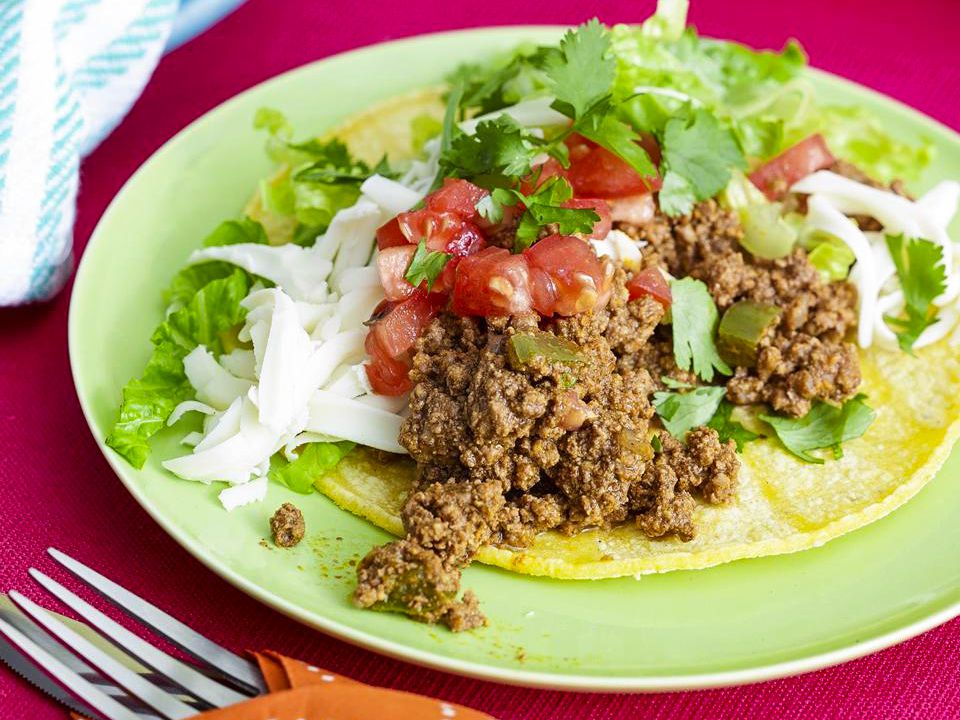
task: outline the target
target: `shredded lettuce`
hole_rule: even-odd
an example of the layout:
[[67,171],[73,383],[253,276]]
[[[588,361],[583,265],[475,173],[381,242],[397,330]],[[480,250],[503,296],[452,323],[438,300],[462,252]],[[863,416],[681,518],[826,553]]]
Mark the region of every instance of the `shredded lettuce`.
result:
[[[212,281],[229,276],[236,270],[234,265],[216,261],[187,266],[174,277],[164,295],[169,310],[174,310],[187,304],[199,290]],[[237,220],[229,220],[221,223],[202,241],[205,247],[221,246],[245,243],[267,244],[267,236],[262,226],[257,222],[248,218]]]
[[333,469],[356,445],[352,442],[345,441],[333,443],[308,443],[302,450],[298,458],[292,462],[272,468],[269,472],[269,479],[284,484],[293,491],[304,494],[308,494],[314,491],[314,482],[321,476]]
[[825,136],[832,153],[855,164],[874,177],[888,182],[895,178],[914,179],[933,159],[932,143],[925,139],[914,145],[893,137],[865,109],[817,103],[811,82],[803,75],[808,60],[797,42],[789,41],[780,52],[752,50],[736,43],[699,37],[693,27],[676,34],[685,21],[686,2],[661,0],[655,15],[640,26],[618,25],[612,29],[613,51],[617,58],[616,96],[626,102],[627,111],[638,128],[655,132],[687,102],[708,109],[730,126],[747,156],[759,159],[770,158],[808,135],[819,132]]
[[316,237],[326,229],[336,212],[355,203],[360,195],[360,184],[374,173],[389,176],[393,174],[385,158],[374,168],[352,156],[346,145],[338,139],[322,140],[314,139],[298,142],[292,142],[292,127],[283,114],[271,108],[261,108],[254,118],[254,128],[267,130],[266,150],[271,159],[278,164],[278,171],[260,183],[260,199],[265,211],[275,216],[294,218],[296,223],[291,236],[297,244],[311,245]]
[[138,469],[142,467],[150,453],[148,440],[162,428],[176,405],[193,397],[194,391],[184,372],[183,358],[200,343],[217,352],[223,349],[222,334],[242,322],[245,312],[240,303],[250,289],[250,275],[238,269],[227,276],[212,280],[201,288],[179,309],[174,311],[156,328],[151,339],[154,349],[142,376],[124,386],[119,417],[105,442]]
[[815,234],[818,239],[809,251],[808,260],[818,271],[825,283],[847,279],[851,267],[857,258],[847,244],[828,234],[820,232]]

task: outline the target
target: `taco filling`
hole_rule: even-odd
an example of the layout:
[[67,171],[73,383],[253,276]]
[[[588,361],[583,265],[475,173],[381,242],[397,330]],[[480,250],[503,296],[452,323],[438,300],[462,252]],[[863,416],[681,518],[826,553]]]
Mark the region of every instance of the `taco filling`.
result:
[[[705,39],[683,28],[684,3],[665,1],[643,26],[608,29],[594,20],[568,32],[556,45],[533,48],[453,73],[441,106],[433,94],[385,105],[341,128],[340,138],[368,138],[361,160],[337,137],[293,142],[283,115],[266,109],[257,116],[278,170],[262,183],[244,218],[218,227],[175,280],[146,373],[125,388],[121,416],[108,443],[138,467],[147,460],[149,436],[187,416],[195,422],[182,441],[193,449],[162,464],[182,479],[230,483],[219,495],[228,510],[264,499],[270,480],[306,494],[315,488],[401,537],[371,550],[357,566],[356,606],[396,611],[459,631],[486,623],[475,595],[461,591],[461,570],[476,558],[526,572],[565,577],[604,577],[689,567],[813,546],[889,512],[927,481],[956,437],[960,271],[946,227],[956,211],[960,186],[946,181],[915,200],[897,176],[917,174],[930,150],[896,141],[854,110],[816,105],[803,78],[804,55],[793,43],[778,54]],[[380,162],[372,135],[403,117],[414,156],[405,160],[391,131]],[[890,389],[911,382],[905,403]]]

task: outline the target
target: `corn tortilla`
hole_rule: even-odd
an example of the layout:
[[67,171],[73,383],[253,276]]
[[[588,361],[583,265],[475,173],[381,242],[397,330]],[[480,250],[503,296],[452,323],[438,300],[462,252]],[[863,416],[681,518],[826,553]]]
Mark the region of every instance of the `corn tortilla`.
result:
[[[569,579],[593,579],[702,568],[738,559],[787,553],[812,548],[885,516],[914,496],[940,469],[960,435],[960,362],[957,351],[944,341],[911,355],[872,349],[861,353],[862,388],[878,416],[862,438],[844,444],[844,457],[818,465],[806,463],[787,453],[774,438],[749,443],[741,457],[739,490],[730,506],[699,505],[695,513],[696,538],[686,543],[674,538],[651,540],[629,524],[609,529],[595,529],[570,537],[552,531],[541,533],[531,547],[519,551],[487,546],[478,553],[477,561],[522,573]],[[408,458],[386,463],[360,449],[343,460],[336,471],[315,481],[318,489],[339,505],[393,534],[403,535],[400,511],[412,485],[416,465]],[[369,163],[387,153],[392,159],[410,155],[410,120],[423,112],[438,118],[442,113],[438,90],[430,90],[388,101],[345,122],[333,132]]]

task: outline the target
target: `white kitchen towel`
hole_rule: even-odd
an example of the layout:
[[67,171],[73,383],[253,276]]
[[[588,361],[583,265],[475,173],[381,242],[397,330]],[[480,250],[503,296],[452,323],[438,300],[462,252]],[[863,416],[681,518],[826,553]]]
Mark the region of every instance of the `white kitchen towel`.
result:
[[178,0],[0,0],[0,305],[12,305],[49,298],[59,290],[72,269],[72,235],[80,158],[90,152],[120,121],[143,90],[161,55],[178,7]]

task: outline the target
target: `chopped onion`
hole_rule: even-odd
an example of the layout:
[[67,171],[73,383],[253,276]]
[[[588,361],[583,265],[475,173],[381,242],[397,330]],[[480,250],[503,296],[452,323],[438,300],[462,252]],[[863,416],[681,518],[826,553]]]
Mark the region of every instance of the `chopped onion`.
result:
[[610,231],[603,240],[591,240],[590,242],[599,257],[609,257],[613,260],[622,264],[628,269],[633,270],[639,268],[642,258],[641,249],[647,242],[638,242],[622,231],[614,229]]

